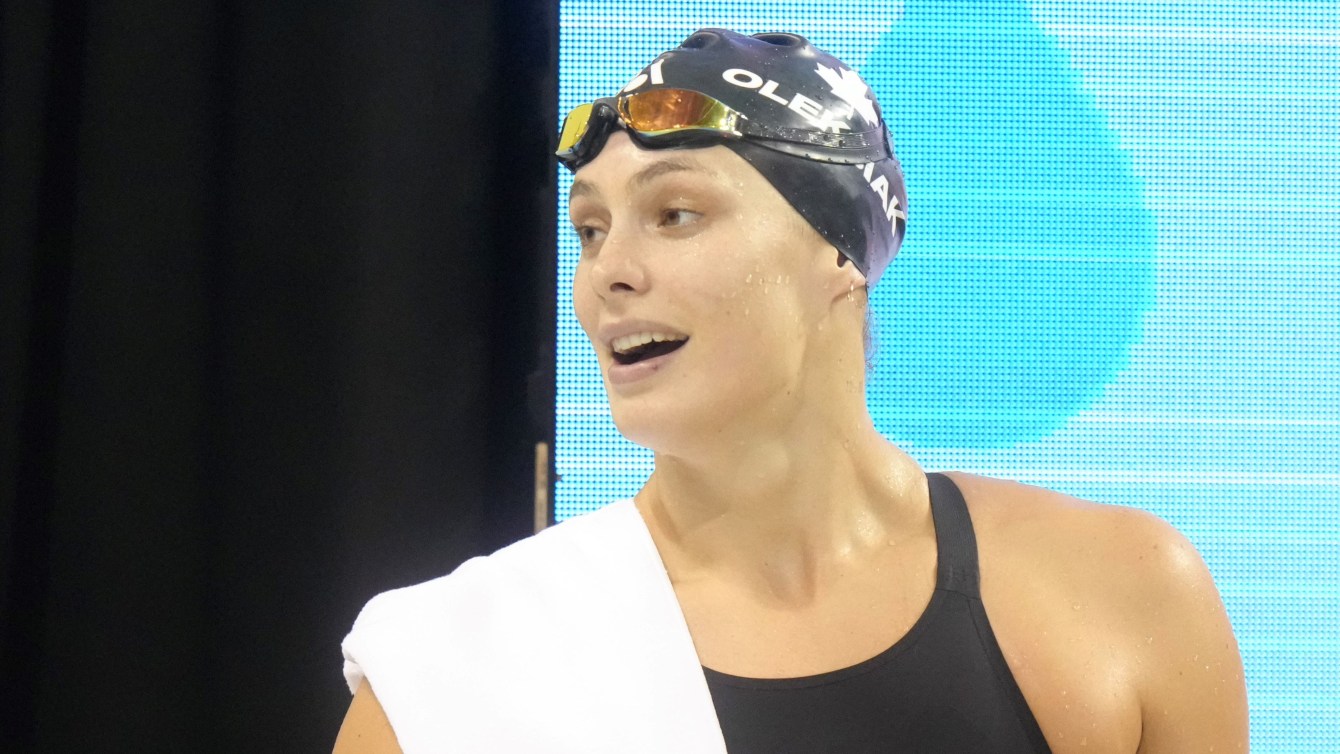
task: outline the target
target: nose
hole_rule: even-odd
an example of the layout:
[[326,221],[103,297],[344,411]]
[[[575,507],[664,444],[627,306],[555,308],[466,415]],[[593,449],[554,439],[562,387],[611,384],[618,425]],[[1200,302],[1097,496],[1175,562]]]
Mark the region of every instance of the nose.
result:
[[602,298],[625,295],[644,293],[649,285],[648,271],[645,266],[635,235],[616,228],[611,228],[591,262],[590,281],[595,293]]

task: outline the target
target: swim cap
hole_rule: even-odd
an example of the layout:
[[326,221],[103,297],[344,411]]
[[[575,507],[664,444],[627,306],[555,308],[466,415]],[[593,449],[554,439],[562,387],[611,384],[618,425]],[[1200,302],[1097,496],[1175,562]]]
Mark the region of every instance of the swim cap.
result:
[[[723,29],[703,29],[690,36],[677,48],[661,54],[628,83],[621,96],[662,89],[684,89],[707,95],[739,113],[751,128],[719,141],[751,164],[820,235],[856,265],[873,287],[898,251],[906,229],[907,199],[901,167],[894,153],[878,103],[861,76],[796,34],[771,33],[747,36]],[[703,146],[702,138],[674,146]],[[588,147],[590,160],[603,144]]]

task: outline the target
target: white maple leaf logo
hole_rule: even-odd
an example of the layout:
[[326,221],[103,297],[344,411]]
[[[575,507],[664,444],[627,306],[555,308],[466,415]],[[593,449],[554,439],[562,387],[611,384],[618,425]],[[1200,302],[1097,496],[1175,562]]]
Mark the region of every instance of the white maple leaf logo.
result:
[[844,100],[868,123],[875,124],[878,120],[873,102],[868,95],[869,90],[858,74],[851,70],[842,67],[839,72],[822,64],[818,64],[816,71],[830,86],[832,93]]

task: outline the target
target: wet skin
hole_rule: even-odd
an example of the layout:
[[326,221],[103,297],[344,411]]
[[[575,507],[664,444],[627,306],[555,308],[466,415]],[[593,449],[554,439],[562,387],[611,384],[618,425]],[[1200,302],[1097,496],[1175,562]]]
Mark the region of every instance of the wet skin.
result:
[[[592,341],[619,431],[655,452],[655,471],[634,500],[665,563],[702,664],[729,674],[767,678],[809,675],[848,666],[880,652],[900,638],[922,612],[933,590],[936,554],[923,472],[912,459],[876,433],[865,405],[861,328],[866,300],[863,281],[750,166],[725,148],[646,151],[617,132],[596,159],[578,171],[570,216],[584,248],[574,277],[573,308]],[[1174,752],[1246,750],[1246,692],[1236,642],[1209,573],[1191,544],[1163,521],[1140,511],[1085,502],[1026,485],[954,473],[970,509],[979,544],[983,601],[1008,664],[1054,752]],[[393,733],[367,685],[356,696],[336,751],[396,751]],[[639,329],[688,339],[679,349],[629,370],[614,355],[611,339]]]
[[[752,168],[726,149],[646,152],[618,135],[578,177],[570,215],[585,247],[574,281],[574,305],[606,374],[612,361],[598,334],[605,319],[631,316],[667,323],[691,339],[656,374],[629,386],[608,386],[612,412],[622,433],[656,451],[656,470],[636,499],[676,588],[702,662],[715,670],[752,677],[793,677],[841,668],[875,655],[896,641],[920,615],[933,589],[935,554],[927,497],[916,464],[875,432],[865,407],[859,325],[865,301],[858,272],[834,265],[832,252]],[[1139,511],[1085,502],[1025,485],[958,474],[978,532],[984,602],[1007,661],[1054,751],[1245,751],[1246,704],[1240,657],[1214,583],[1193,547],[1165,522]]]

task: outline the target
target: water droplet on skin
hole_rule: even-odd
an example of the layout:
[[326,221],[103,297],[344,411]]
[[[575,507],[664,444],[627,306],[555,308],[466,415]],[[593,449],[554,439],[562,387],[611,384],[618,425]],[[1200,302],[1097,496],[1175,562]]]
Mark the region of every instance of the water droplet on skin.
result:
[[1082,609],[1082,605],[1080,603],[1076,603],[1071,606],[1074,611],[1078,611]]
[[747,276],[745,283],[746,282],[747,283],[752,282],[752,273]]

